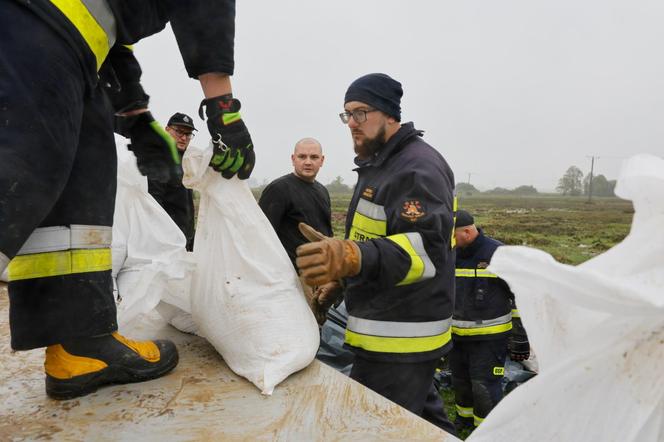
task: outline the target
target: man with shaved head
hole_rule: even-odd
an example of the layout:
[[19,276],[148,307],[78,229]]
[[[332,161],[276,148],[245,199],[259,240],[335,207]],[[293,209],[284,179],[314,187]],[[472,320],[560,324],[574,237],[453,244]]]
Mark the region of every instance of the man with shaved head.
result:
[[321,144],[315,138],[303,138],[295,144],[294,152],[291,156],[293,172],[276,179],[265,188],[259,200],[260,206],[271,223],[294,265],[296,256],[294,251],[298,246],[307,242],[298,229],[298,223],[303,222],[315,228],[326,235],[332,236],[331,217],[331,207],[329,194],[326,188],[315,179],[324,162],[324,157]]

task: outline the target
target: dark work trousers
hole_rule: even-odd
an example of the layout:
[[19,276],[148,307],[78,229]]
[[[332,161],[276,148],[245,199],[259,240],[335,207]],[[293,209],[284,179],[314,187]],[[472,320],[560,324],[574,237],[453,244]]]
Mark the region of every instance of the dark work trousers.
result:
[[455,434],[454,427],[449,420],[445,412],[440,398],[433,385],[433,377],[438,361],[434,360],[415,363],[408,363],[373,361],[356,356],[350,374],[351,378],[399,405],[418,415],[451,434]]
[[508,337],[502,337],[489,340],[472,341],[455,339],[450,355],[450,367],[452,374],[452,386],[455,393],[455,399],[457,411],[457,424],[461,426],[475,426],[479,425],[503,396],[501,383],[504,375],[504,367],[508,346]]
[[[42,20],[15,1],[0,0],[0,147],[0,269],[10,259],[20,256],[9,264],[10,327],[12,348],[22,350],[46,346],[74,338],[106,334],[117,330],[110,266],[110,239],[96,238],[97,227],[110,235],[113,218],[117,167],[111,112],[106,97],[99,89],[93,90],[86,83],[82,65],[72,48]],[[91,232],[88,238],[79,237],[50,246],[39,239],[52,228],[72,229],[82,226]],[[30,243],[41,253],[25,252],[24,244]]]

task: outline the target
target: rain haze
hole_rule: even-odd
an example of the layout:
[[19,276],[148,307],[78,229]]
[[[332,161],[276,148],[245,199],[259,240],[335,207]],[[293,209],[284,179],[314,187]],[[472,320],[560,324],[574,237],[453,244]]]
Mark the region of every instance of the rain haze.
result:
[[[252,178],[259,185],[291,171],[290,155],[297,139],[314,136],[323,144],[326,161],[317,179],[326,184],[339,175],[349,186],[355,183],[352,142],[348,129],[339,120],[346,88],[355,78],[370,72],[384,72],[403,83],[402,122],[411,121],[425,132],[424,139],[442,153],[455,172],[457,182],[469,182],[481,190],[532,184],[540,191],[553,191],[559,179],[572,164],[588,174],[591,156],[598,156],[594,172],[616,180],[622,160],[638,153],[664,154],[664,57],[660,56],[664,33],[664,2],[603,0],[569,1],[418,1],[370,0],[318,2],[320,1],[238,1],[236,27],[234,95],[243,102],[242,114],[252,135],[258,160]],[[193,144],[208,143],[206,124],[196,116],[202,94],[199,83],[188,78],[169,27],[161,33],[136,44],[136,54],[144,69],[143,84],[150,96],[154,116],[163,122],[176,111],[193,116],[200,131]]]

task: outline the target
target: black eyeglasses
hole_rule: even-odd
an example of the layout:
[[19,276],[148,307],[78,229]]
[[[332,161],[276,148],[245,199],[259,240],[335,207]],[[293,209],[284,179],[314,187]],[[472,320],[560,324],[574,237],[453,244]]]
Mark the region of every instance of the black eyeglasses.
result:
[[196,135],[192,132],[186,132],[174,126],[169,126],[176,134],[177,136],[182,137],[189,139],[193,138]]
[[341,121],[345,124],[349,123],[351,116],[357,124],[362,123],[367,120],[367,113],[377,111],[377,109],[358,109],[351,111],[346,111],[339,114]]

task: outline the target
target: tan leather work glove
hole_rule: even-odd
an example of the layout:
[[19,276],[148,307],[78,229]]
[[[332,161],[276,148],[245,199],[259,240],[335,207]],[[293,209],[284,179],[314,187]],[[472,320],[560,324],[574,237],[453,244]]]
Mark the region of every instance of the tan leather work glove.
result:
[[304,281],[311,286],[317,286],[346,277],[359,274],[361,267],[361,252],[357,244],[351,240],[341,240],[327,237],[304,223],[300,223],[298,227],[300,231],[311,243],[301,245],[296,250],[296,264]]
[[313,301],[311,306],[317,321],[322,326],[326,320],[327,311],[339,298],[342,294],[341,286],[338,281],[331,281],[316,288],[313,293]]

